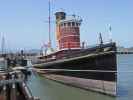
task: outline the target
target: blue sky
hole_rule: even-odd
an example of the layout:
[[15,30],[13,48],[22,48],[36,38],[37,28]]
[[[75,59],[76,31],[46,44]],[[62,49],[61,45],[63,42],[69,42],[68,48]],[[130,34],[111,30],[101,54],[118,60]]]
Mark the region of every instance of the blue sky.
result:
[[[83,20],[81,28],[81,41],[86,41],[88,45],[92,45],[98,43],[98,33],[101,32],[104,38],[104,41],[108,41],[108,29],[107,25],[111,23],[112,29],[112,34],[113,40],[117,42],[117,44],[123,46],[128,47],[133,46],[133,14],[132,12],[133,8],[132,3],[133,5],[133,0],[51,0],[52,2],[52,21],[53,19],[52,28],[52,32],[51,34],[53,47],[57,47],[55,45],[56,42],[55,37],[55,25],[54,20],[55,22],[54,13],[57,11],[61,9],[62,9],[69,14],[67,15],[75,14],[81,16]],[[42,44],[43,43],[48,41],[48,23],[45,22],[48,20],[48,0],[0,0],[0,30],[1,34],[5,36],[6,40],[6,48],[9,49],[29,49],[40,48]]]

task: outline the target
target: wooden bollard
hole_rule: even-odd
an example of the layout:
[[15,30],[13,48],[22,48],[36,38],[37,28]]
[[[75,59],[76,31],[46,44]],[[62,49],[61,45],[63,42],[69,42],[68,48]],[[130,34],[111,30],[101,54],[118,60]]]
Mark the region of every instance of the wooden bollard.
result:
[[[16,97],[17,93],[16,95],[17,90],[16,92],[15,82],[13,84],[12,82],[11,94],[10,92],[11,96],[11,98],[10,96],[11,100],[17,100],[17,95]],[[12,77],[12,80],[16,81],[14,79],[15,77],[15,75],[10,76]]]
[[[3,89],[2,93],[3,97],[3,100],[7,100],[7,90],[6,92],[7,88],[6,85],[3,85]],[[6,76],[4,74],[2,77],[3,82],[6,78]]]

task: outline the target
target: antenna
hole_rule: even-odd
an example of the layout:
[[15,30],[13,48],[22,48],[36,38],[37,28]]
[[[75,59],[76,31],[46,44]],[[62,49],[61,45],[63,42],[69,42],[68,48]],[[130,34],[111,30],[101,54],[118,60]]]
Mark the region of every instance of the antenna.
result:
[[112,42],[112,28],[110,24],[108,24],[109,31],[108,35],[109,33],[109,42]]
[[100,45],[103,44],[102,34],[100,32],[99,35]]

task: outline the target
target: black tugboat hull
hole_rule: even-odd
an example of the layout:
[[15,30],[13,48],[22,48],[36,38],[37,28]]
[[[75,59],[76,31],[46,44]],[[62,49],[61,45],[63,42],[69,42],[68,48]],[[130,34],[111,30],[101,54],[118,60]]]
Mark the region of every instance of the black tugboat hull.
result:
[[41,68],[45,69],[48,71],[44,71],[48,74],[52,74],[68,76],[80,78],[91,79],[99,80],[112,81],[116,81],[117,64],[116,61],[116,47],[115,43],[111,43],[103,45],[102,45],[91,48],[86,49],[75,53],[76,54],[66,55],[66,59],[58,60],[45,63],[38,67]]
[[[55,65],[54,67],[50,66],[48,66],[55,69],[64,69],[66,70],[56,71],[50,71],[49,73],[53,74],[69,76],[80,78],[91,79],[102,80],[111,81],[115,81],[116,79],[116,61],[115,63],[116,59],[116,54],[114,53],[109,53],[105,55],[100,55],[100,54],[94,57],[88,57],[79,59],[66,62]],[[62,67],[63,65],[63,68]]]

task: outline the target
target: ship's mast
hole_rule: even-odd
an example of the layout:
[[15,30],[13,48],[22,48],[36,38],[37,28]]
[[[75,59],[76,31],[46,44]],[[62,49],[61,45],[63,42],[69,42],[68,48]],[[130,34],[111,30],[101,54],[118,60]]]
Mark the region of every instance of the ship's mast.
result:
[[45,44],[44,42],[43,45],[42,44],[40,54],[43,54],[43,49],[44,47],[46,52],[49,47],[50,51],[52,48],[51,35],[51,0],[48,0],[48,21],[45,22],[48,22],[48,43]]
[[51,0],[48,1],[49,9],[49,19],[48,17],[49,23],[49,44],[48,44],[51,49]]
[[1,53],[4,54],[5,52],[5,40],[4,36],[2,36],[1,47]]

